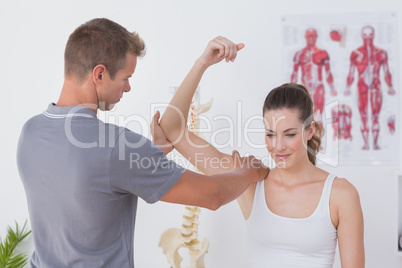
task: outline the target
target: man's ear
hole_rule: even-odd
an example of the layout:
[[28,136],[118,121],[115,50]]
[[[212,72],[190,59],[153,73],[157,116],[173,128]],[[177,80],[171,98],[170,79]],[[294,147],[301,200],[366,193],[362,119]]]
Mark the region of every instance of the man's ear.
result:
[[102,64],[100,64],[96,66],[93,68],[92,76],[92,79],[95,84],[101,83],[103,80],[105,76],[106,71],[106,67]]

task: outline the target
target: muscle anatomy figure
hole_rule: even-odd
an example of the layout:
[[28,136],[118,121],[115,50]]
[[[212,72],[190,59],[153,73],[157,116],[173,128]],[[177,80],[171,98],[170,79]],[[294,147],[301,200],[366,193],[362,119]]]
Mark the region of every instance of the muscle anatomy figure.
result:
[[351,129],[352,125],[351,121],[352,115],[352,110],[350,106],[345,104],[339,104],[341,105],[337,105],[332,108],[332,118],[334,119],[333,123],[334,135],[334,139],[335,141],[337,137],[340,141],[341,139],[348,140],[352,140]]
[[344,93],[346,95],[350,95],[350,89],[354,80],[355,70],[357,70],[358,76],[357,84],[358,92],[358,107],[362,122],[361,131],[364,143],[363,150],[369,150],[369,107],[370,105],[371,119],[371,130],[373,138],[373,147],[375,150],[379,150],[378,140],[380,128],[379,117],[382,104],[382,93],[380,79],[380,70],[382,67],[384,74],[384,79],[389,88],[388,94],[394,95],[395,91],[392,86],[392,77],[388,65],[388,59],[387,52],[380,48],[376,47],[373,43],[375,31],[373,27],[369,26],[364,26],[361,32],[361,36],[363,40],[363,45],[353,51],[350,56],[350,67],[347,79],[347,87]]
[[390,117],[389,115],[387,122],[390,134],[392,134],[392,136],[395,132],[395,115],[391,115]]
[[330,88],[330,92],[332,96],[336,96],[337,92],[333,85],[333,76],[330,69],[329,58],[329,54],[324,50],[317,47],[316,42],[318,36],[316,29],[310,28],[305,31],[306,47],[296,52],[293,61],[293,71],[291,77],[291,82],[296,83],[298,82],[298,69],[301,68],[301,81],[308,89],[313,99],[314,105],[314,114],[315,118],[318,122],[322,122],[322,117],[325,101],[325,93],[322,70],[324,68],[326,75],[326,80]]

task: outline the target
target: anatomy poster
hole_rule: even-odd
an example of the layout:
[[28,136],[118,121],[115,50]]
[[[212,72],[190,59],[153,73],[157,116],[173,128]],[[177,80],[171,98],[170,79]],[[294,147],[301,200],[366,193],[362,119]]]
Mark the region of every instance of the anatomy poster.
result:
[[324,129],[324,135],[320,153],[316,156],[319,160],[330,165],[345,164],[397,164],[399,143],[397,130],[400,120],[398,110],[399,95],[397,63],[398,59],[397,48],[397,16],[392,12],[372,12],[362,13],[286,15],[282,21],[283,43],[283,80],[305,85],[308,89],[314,103],[314,117]]

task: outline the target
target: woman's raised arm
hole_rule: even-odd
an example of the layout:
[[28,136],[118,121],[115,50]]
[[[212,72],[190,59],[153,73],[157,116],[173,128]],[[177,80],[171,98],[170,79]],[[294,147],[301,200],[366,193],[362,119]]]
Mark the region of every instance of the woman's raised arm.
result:
[[204,73],[208,67],[225,59],[226,62],[233,62],[237,56],[237,52],[244,47],[244,44],[236,44],[223,37],[217,37],[210,41],[203,53],[196,61],[172,99],[161,120],[160,125],[168,140],[173,144],[174,148],[203,173],[210,175],[228,171],[235,167],[235,159],[234,155],[230,155],[222,153],[206,141],[188,130],[186,124],[192,99],[198,85]]

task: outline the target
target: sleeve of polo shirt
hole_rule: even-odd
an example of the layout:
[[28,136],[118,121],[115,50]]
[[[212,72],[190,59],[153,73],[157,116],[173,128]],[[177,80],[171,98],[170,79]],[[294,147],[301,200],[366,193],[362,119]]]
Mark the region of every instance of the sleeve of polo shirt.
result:
[[115,192],[124,194],[131,193],[138,196],[148,203],[153,203],[160,200],[165,193],[179,180],[182,175],[184,169],[173,161],[167,159],[163,152],[153,143],[145,137],[125,128],[120,134],[111,153],[110,168],[110,173],[109,177],[112,189]]

